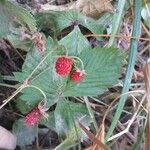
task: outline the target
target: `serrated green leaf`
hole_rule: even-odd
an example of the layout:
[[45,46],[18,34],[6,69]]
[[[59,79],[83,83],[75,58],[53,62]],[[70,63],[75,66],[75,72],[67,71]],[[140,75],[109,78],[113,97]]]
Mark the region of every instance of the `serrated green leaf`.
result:
[[25,114],[29,112],[32,108],[34,106],[27,105],[27,103],[26,102],[21,100],[22,99],[18,99],[17,102],[16,106],[19,111],[23,114]]
[[40,122],[40,124],[44,125],[54,131],[56,131],[55,124],[55,119],[54,112],[50,112],[49,114],[48,112],[48,117],[46,118],[43,117]]
[[[36,70],[32,76],[30,85],[33,85],[41,89],[46,95],[48,99],[48,105],[50,106],[54,104],[59,99],[60,95],[65,87],[68,79],[68,77],[64,78],[60,78],[56,73],[54,69],[54,67],[56,55],[64,55],[65,50],[63,49],[59,46],[61,48],[58,48],[54,56],[50,54],[46,59],[42,65]],[[34,48],[30,51],[28,53],[24,65],[23,63],[22,72],[13,73],[18,81],[23,82],[32,72],[38,65],[47,54],[51,52],[54,48],[58,46],[57,42],[55,42],[49,37],[47,41],[47,47],[46,51],[42,54],[39,52]],[[90,48],[90,45],[85,37],[83,36],[78,27],[74,27],[76,28],[67,36],[60,41],[59,44],[65,46],[67,50],[69,55],[78,55],[77,50],[79,50],[79,54],[83,49]],[[23,93],[20,98],[25,101],[30,105],[34,105],[43,99],[43,95],[36,89],[32,88],[27,88],[23,90]],[[74,42],[72,43],[71,39],[72,40],[73,38]],[[76,40],[79,39],[81,40]]]
[[72,22],[78,18],[78,13],[75,11],[71,11],[70,13],[67,11],[61,11],[63,12],[58,11],[54,12],[55,11],[51,12],[48,12],[38,13],[36,16],[37,23],[40,29],[41,28],[45,30],[51,29],[52,30],[57,33],[58,33],[62,30],[71,25],[71,21]]
[[74,128],[69,131],[65,140],[61,142],[62,143],[58,145],[55,149],[56,150],[68,150],[72,147],[74,147],[77,143],[78,142],[77,139],[78,141],[77,134]]
[[[21,100],[25,101],[27,105],[35,106],[33,105],[35,105],[43,99],[43,95],[37,90],[33,88],[32,90],[31,88],[27,88],[23,90],[23,93],[20,97]],[[39,88],[41,89],[40,86]]]
[[87,49],[83,51],[82,52],[79,57],[83,61],[86,74],[85,79],[78,84],[71,81],[68,84],[65,89],[64,94],[66,96],[95,96],[100,94],[109,87],[117,83],[117,81],[120,75],[120,70],[124,60],[124,55],[121,50],[114,48],[103,48],[97,47],[93,49]]
[[13,4],[12,2],[5,0],[5,4],[4,4],[7,10],[9,10],[12,15],[15,15],[12,17],[16,17],[16,19],[18,19],[20,21],[30,29],[28,30],[35,31],[36,31],[37,27],[36,29],[36,22],[34,18],[29,12],[30,11],[28,11],[22,7],[18,6],[17,4]]
[[[22,72],[15,73],[16,79],[21,82],[22,82],[26,79],[32,74],[29,80],[29,85],[37,87],[38,88],[31,87],[24,89],[22,94],[21,99],[27,102],[28,104],[33,106],[43,99],[43,95],[37,88],[41,89],[45,93],[48,102],[48,106],[51,106],[64,96],[68,97],[75,96],[95,96],[100,94],[109,87],[117,83],[118,77],[119,79],[120,70],[124,60],[124,55],[122,51],[118,49],[114,48],[103,48],[97,47],[92,49],[86,38],[81,33],[79,28],[76,26],[73,31],[57,43],[50,38],[48,38],[47,43],[46,49],[44,53],[39,52],[36,48],[32,48],[32,50],[28,52],[25,62],[22,68]],[[86,74],[85,78],[82,82],[78,84],[71,81],[69,77],[61,77],[57,74],[55,70],[55,66],[56,56],[61,55],[65,55],[66,50],[68,55],[78,57],[82,60]],[[40,64],[43,59],[45,59],[41,65],[35,70],[33,74],[32,73],[35,68]],[[81,63],[78,62],[76,65],[79,69],[81,67]],[[61,48],[64,46],[65,50]],[[56,50],[55,47],[58,47]],[[61,45],[60,47],[58,43]]]
[[[55,55],[54,53],[55,57],[57,53],[60,53],[58,48],[57,52],[56,49],[57,44],[49,37],[47,40],[46,49],[44,53],[39,52],[34,46],[32,50],[28,52],[27,56],[22,68],[22,72],[13,73],[18,81],[22,82],[30,76],[30,74],[32,74],[29,85],[32,86],[34,86],[42,90],[45,94],[47,98],[48,105],[50,106],[54,104],[59,98],[60,97],[60,93],[59,89],[61,89],[63,84],[62,85],[63,80],[60,79],[56,74],[54,70],[54,64],[55,58],[53,55],[52,51],[55,49]],[[31,105],[33,106],[39,102],[44,98],[42,94],[38,89],[31,87],[26,87],[22,92],[24,93],[21,95],[21,99],[27,102],[27,104]],[[35,68],[39,65],[44,58],[45,58],[45,60],[33,74],[32,73]]]
[[15,72],[13,73],[14,75],[16,80],[22,83],[26,78],[29,74],[26,72]]
[[16,4],[14,4],[11,2],[7,0],[2,0],[4,1],[0,1],[0,37],[5,37],[9,32],[10,34],[10,30],[13,26],[15,22],[17,22],[23,24],[23,25],[28,27],[28,29],[32,31],[36,31],[36,22],[34,18],[28,11],[21,7]]
[[143,7],[141,13],[142,16],[146,25],[150,28],[150,3],[147,3],[146,6]]
[[34,45],[32,41],[27,39],[25,40],[21,40],[19,36],[21,36],[19,34],[17,35],[12,33],[8,35],[7,34],[7,38],[12,45],[13,47],[24,50],[24,51],[28,51],[32,48],[30,47],[34,47],[32,46]]
[[[56,129],[57,133],[61,135],[62,134],[66,134],[70,131],[68,130],[75,128],[75,122],[77,123],[79,120],[80,119],[84,116],[84,118],[87,118],[88,116],[89,115],[87,110],[86,106],[80,103],[73,103],[75,102],[61,100],[61,101],[58,102],[54,113],[55,115],[55,121]],[[88,123],[89,126],[88,118],[86,123],[86,127]],[[81,122],[84,120],[80,120]]]
[[73,10],[69,10],[67,11],[61,11],[45,12],[37,14],[37,16],[36,16],[39,28],[41,28],[45,30],[45,31],[50,29],[57,34],[64,29],[72,25],[79,24],[85,27],[91,31],[91,32],[99,34],[103,32],[104,28],[104,26],[100,24],[95,20],[91,18],[89,18],[83,15],[77,11]]
[[17,145],[22,146],[28,145],[33,144],[31,143],[35,140],[36,134],[36,127],[34,126],[30,126],[32,127],[27,126],[22,119],[20,119],[16,121],[15,122],[13,125],[13,132],[17,137]]
[[9,20],[13,19],[12,18],[11,14],[10,16],[9,16],[5,14],[4,13],[4,9],[0,3],[0,37],[4,37],[9,31]]
[[100,17],[97,21],[97,22],[106,28],[113,23],[112,22],[113,13],[106,13]]
[[86,49],[91,48],[90,43],[88,41],[83,35],[80,30],[78,26],[76,26],[72,32],[66,36],[61,40],[58,42],[63,45],[64,45],[67,50],[68,54],[69,55],[74,56],[78,56],[82,51],[82,50]]

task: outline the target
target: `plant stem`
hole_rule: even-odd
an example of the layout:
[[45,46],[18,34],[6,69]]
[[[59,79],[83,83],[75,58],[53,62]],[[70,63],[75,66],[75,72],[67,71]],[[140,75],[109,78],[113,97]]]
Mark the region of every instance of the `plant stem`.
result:
[[[77,138],[78,142],[78,149],[81,150],[80,138],[79,135],[76,123],[73,115],[71,115],[71,119],[72,119],[74,125]],[[71,108],[69,104],[67,99],[65,99],[65,100],[68,105],[68,107],[71,113]]]
[[89,101],[87,97],[85,96],[84,95],[84,100],[86,104],[88,111],[92,120],[94,127],[96,131],[97,133],[98,131],[98,126],[95,119],[93,112],[89,103]]
[[40,150],[39,145],[39,139],[38,132],[39,132],[38,128],[38,124],[37,123],[36,130],[36,149],[39,150]]
[[17,81],[14,76],[11,76],[6,75],[2,76],[3,81],[4,80],[11,81]]
[[47,99],[46,95],[43,90],[42,91],[39,87],[32,85],[28,85],[27,87],[31,88],[35,88],[36,89],[42,94],[44,98],[44,102],[47,103]]
[[[136,59],[138,44],[138,40],[136,39],[131,39],[130,54],[129,53],[128,65],[126,75],[122,92],[123,93],[121,94],[126,93],[129,91],[130,85],[132,78],[132,77],[134,70],[135,63]],[[133,27],[132,36],[137,37],[139,36],[140,31],[141,15],[142,1],[140,0],[134,0],[134,16]],[[125,104],[126,98],[127,100],[127,95],[122,95],[119,102],[118,107],[117,109],[114,117],[108,132],[106,136],[106,140],[112,135],[113,131],[114,130],[119,119],[123,110],[123,108]]]
[[25,88],[26,88],[27,85],[23,84],[10,96],[10,97],[4,100],[2,105],[0,105],[0,109],[6,105],[10,100],[11,102],[11,98],[12,99]]
[[110,38],[108,46],[112,46],[113,45],[115,40],[115,36],[117,33],[119,29],[121,21],[123,14],[124,9],[126,0],[119,0],[117,8],[117,10],[114,15],[113,19],[113,23],[112,28],[113,29],[112,32],[112,36]]
[[15,85],[11,85],[4,83],[0,83],[0,86],[2,86],[10,88],[15,88],[15,90],[17,86]]

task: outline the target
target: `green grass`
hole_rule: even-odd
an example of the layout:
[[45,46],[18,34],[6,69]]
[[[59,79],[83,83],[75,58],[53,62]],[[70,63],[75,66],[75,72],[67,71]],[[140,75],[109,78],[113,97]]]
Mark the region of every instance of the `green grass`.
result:
[[[128,61],[128,65],[126,73],[126,75],[123,88],[122,90],[122,94],[125,93],[127,93],[129,90],[133,74],[134,70],[135,63],[137,54],[138,42],[138,40],[136,39],[131,39],[130,52]],[[138,37],[140,32],[141,16],[142,1],[140,0],[134,0],[134,10],[133,27],[132,36],[134,37]],[[128,95],[125,94],[120,98],[116,112],[110,127],[106,135],[106,141],[112,134],[115,128],[120,117],[122,112]]]

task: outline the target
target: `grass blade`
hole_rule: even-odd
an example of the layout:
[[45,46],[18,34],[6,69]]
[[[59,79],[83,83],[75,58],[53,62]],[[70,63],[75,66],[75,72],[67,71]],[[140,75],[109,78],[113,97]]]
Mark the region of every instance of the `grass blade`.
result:
[[[130,85],[132,78],[132,77],[134,70],[135,63],[136,59],[138,44],[138,40],[136,39],[131,39],[130,53],[129,56],[128,65],[125,79],[123,88],[122,93],[127,93],[129,91]],[[138,37],[140,32],[141,15],[142,1],[140,0],[134,0],[134,16],[133,27],[132,36],[134,37]],[[118,107],[117,109],[114,117],[110,127],[106,136],[106,140],[112,135],[113,131],[114,130],[119,119],[123,110],[123,108],[125,104],[126,98],[127,100],[127,95],[123,95],[120,99],[119,102]]]
[[112,46],[113,45],[115,40],[115,36],[117,33],[119,29],[120,25],[124,10],[126,0],[119,0],[117,9],[118,9],[115,13],[113,19],[113,23],[112,28],[113,28],[112,32],[112,36],[110,38],[109,42],[109,46]]

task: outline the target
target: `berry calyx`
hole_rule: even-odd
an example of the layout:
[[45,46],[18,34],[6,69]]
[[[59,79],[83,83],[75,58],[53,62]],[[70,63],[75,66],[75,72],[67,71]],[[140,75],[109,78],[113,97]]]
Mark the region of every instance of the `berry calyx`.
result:
[[24,120],[26,124],[30,126],[34,125],[38,123],[42,116],[42,114],[40,110],[39,111],[38,107],[36,107],[32,109],[31,112],[28,113]]
[[71,80],[77,83],[78,83],[84,79],[85,75],[85,71],[83,70],[78,69],[73,71],[71,76]]
[[56,62],[55,68],[57,73],[61,76],[65,76],[69,75],[72,68],[73,63],[73,59],[69,57],[65,56],[61,56],[60,58],[59,56]]

